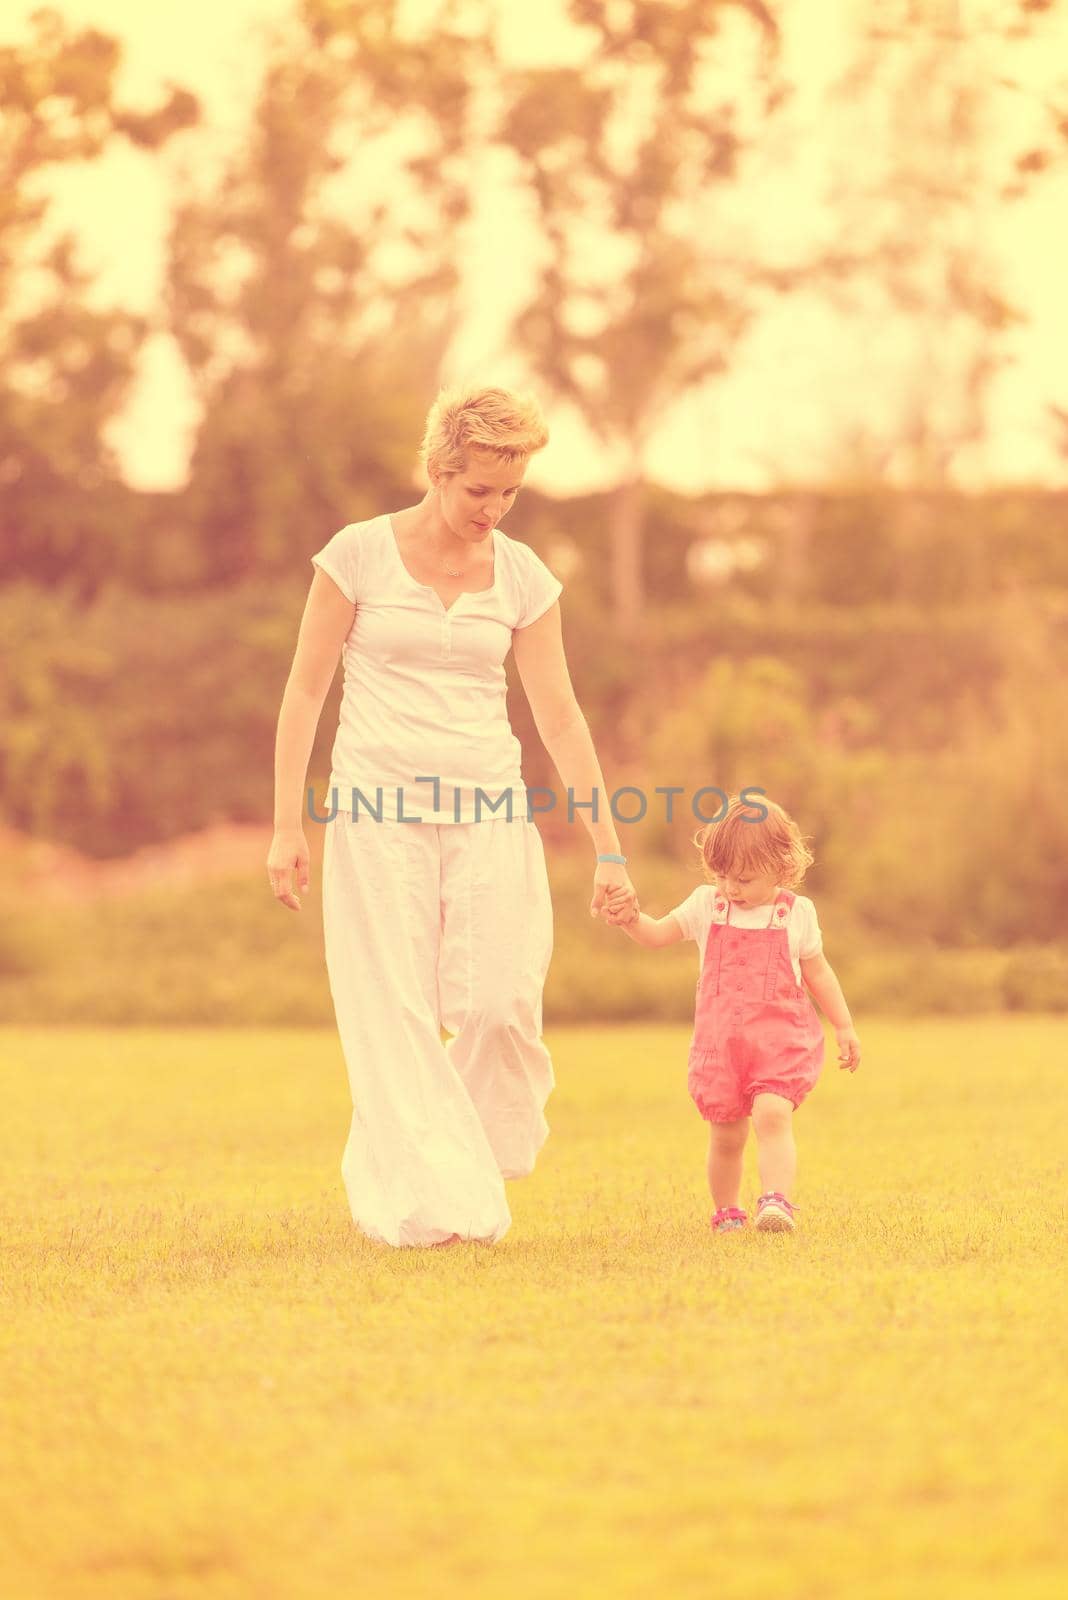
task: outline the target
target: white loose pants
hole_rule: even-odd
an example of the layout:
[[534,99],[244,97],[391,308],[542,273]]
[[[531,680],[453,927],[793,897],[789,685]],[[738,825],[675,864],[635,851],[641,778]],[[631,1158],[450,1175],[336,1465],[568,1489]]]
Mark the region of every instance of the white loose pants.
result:
[[[555,1082],[550,1056],[541,1038],[543,986],[552,952],[552,908],[542,840],[533,822],[495,817],[468,824],[390,823],[342,811],[325,827],[322,894],[325,950],[330,987],[353,1100],[353,1115],[341,1168],[353,1220],[366,1235],[393,1246],[430,1245],[451,1237],[497,1242],[512,1223],[503,1180],[529,1174],[549,1131],[543,1110]],[[442,1044],[441,1028],[454,1036]]]

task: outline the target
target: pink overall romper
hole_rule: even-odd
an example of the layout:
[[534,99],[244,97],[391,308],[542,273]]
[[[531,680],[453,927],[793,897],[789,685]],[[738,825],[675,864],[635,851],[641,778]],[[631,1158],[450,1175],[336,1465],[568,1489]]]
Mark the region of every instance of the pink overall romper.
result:
[[804,986],[797,983],[791,958],[786,924],[795,896],[788,890],[778,891],[767,928],[745,929],[730,925],[728,900],[717,892],[697,990],[695,1025],[689,1056],[688,1089],[703,1118],[714,1123],[733,1122],[751,1114],[754,1096],[767,1091],[789,1099],[795,1109],[814,1087],[823,1064],[825,1045],[822,1024]]

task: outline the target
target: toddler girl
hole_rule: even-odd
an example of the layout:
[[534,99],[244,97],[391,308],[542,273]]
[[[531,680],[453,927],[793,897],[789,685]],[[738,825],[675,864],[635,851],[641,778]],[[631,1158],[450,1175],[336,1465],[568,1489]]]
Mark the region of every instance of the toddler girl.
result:
[[629,922],[622,892],[609,898],[605,917],[643,947],[659,948],[691,937],[704,957],[697,989],[695,1024],[689,1055],[688,1088],[702,1116],[710,1123],[709,1184],[716,1208],[710,1223],[717,1233],[743,1228],[748,1215],[737,1206],[750,1115],[756,1132],[761,1192],[754,1221],[758,1230],[793,1231],[796,1208],[791,1201],[797,1163],[792,1114],[816,1084],[824,1058],[824,1031],[804,985],[809,989],[835,1028],[841,1067],[854,1072],[860,1060],[860,1047],[838,979],[822,952],[822,940],[813,901],[794,892],[813,860],[795,823],[781,807],[765,798],[746,802],[730,799],[724,816],[694,836],[711,883],[702,886],[661,919],[634,911]]

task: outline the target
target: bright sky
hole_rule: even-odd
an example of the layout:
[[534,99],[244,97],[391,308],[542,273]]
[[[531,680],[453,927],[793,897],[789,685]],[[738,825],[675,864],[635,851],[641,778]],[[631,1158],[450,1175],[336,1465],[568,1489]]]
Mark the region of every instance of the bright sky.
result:
[[[648,464],[654,478],[690,493],[713,487],[758,489],[820,480],[839,463],[851,434],[886,432],[909,373],[910,329],[887,319],[862,319],[806,295],[779,304],[756,328],[730,377],[680,401],[654,441]],[[116,34],[125,44],[118,98],[129,105],[154,103],[169,79],[187,85],[202,98],[206,126],[178,137],[161,160],[120,144],[100,161],[50,173],[41,185],[55,199],[50,227],[73,226],[83,241],[85,263],[100,274],[96,300],[147,311],[160,292],[163,237],[176,161],[213,160],[240,133],[256,79],[257,49],[251,27],[289,12],[291,0],[50,0],[67,20]],[[1040,186],[1037,197],[979,222],[983,244],[1002,265],[1006,292],[1028,315],[1011,340],[1012,364],[996,382],[993,433],[984,457],[970,461],[968,488],[996,482],[1068,482],[1068,462],[1058,458],[1045,410],[1048,401],[1068,408],[1068,323],[1065,305],[1068,180],[1063,175]],[[788,66],[798,90],[770,160],[737,211],[738,226],[777,227],[781,238],[819,225],[820,188],[828,170],[849,161],[858,134],[854,111],[829,112],[822,94],[848,60],[860,0],[794,0],[786,7]],[[501,182],[489,185],[463,251],[467,309],[446,377],[524,382],[526,376],[507,343],[507,321],[522,297],[532,240],[515,197]],[[198,415],[187,377],[170,341],[151,340],[131,403],[111,433],[130,483],[144,488],[177,486],[184,478]],[[618,467],[565,409],[548,405],[552,442],[532,463],[528,482],[557,495],[609,486]],[[508,52],[526,62],[561,60],[576,46],[559,0],[529,5],[500,0]],[[19,42],[39,0],[9,2],[0,25],[0,42]],[[1023,62],[1036,84],[1049,82],[1048,49]],[[1024,124],[1005,129],[1017,149]],[[1059,20],[1068,60],[1068,14]],[[406,0],[414,19],[426,0]]]

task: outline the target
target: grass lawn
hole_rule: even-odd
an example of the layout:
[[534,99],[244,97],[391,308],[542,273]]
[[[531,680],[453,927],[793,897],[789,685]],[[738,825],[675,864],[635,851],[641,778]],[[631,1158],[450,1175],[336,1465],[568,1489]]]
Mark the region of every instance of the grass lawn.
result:
[[[558,1086],[548,1106],[552,1133],[533,1176],[509,1185],[514,1226],[498,1247],[392,1251],[362,1238],[351,1224],[339,1171],[350,1108],[339,1044],[332,1030],[0,1029],[4,1316],[0,1322],[0,1590],[7,1600],[338,1600],[707,1597],[717,1600],[1052,1600],[1066,1591],[1065,1124],[1068,1019],[1030,1016],[859,1022],[865,1060],[853,1078],[838,1071],[830,1042],[823,1080],[795,1119],[800,1155],[797,1235],[709,1234],[704,1126],[685,1094],[686,1027],[550,1028]],[[759,1192],[751,1141],[743,1204]]]

